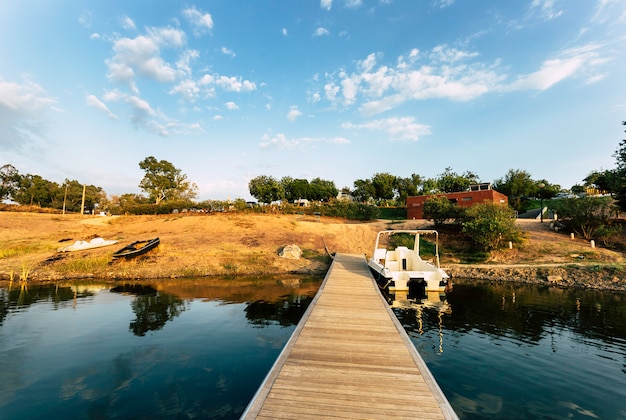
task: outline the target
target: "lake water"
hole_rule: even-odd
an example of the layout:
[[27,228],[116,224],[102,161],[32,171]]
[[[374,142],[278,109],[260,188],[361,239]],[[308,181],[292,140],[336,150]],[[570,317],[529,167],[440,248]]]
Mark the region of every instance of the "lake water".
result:
[[[77,282],[39,287],[0,289],[0,419],[64,418],[238,418],[271,367],[320,285],[321,279],[283,276],[274,278],[170,280],[111,285]],[[427,299],[409,300],[404,296],[388,296],[395,312],[461,419],[485,418],[504,419],[548,418],[553,419],[626,419],[626,295],[576,290],[564,290],[523,285],[457,281],[452,292],[443,298],[436,294]]]

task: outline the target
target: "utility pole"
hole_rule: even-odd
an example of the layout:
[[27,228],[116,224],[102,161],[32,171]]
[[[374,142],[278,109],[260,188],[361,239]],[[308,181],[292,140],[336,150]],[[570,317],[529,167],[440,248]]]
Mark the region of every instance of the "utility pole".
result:
[[82,197],[81,208],[81,215],[84,215],[85,196],[86,188],[86,184],[84,184],[83,187]]

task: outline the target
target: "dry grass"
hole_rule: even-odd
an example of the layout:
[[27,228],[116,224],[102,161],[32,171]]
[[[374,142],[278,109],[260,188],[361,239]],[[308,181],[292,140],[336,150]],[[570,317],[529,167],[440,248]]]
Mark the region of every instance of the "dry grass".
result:
[[[33,281],[84,277],[119,278],[151,278],[298,272],[303,273],[321,272],[328,266],[324,244],[332,252],[371,254],[376,231],[389,228],[418,228],[428,223],[422,221],[353,223],[344,220],[324,218],[317,219],[300,215],[250,215],[228,214],[101,217],[93,216],[0,212],[0,282],[9,280],[10,273],[23,273],[26,266],[29,279]],[[553,232],[548,229],[548,224],[535,221],[519,221],[527,238],[521,246],[494,253],[489,262],[501,264],[581,262],[577,256],[584,255],[586,261],[598,263],[621,263],[625,260],[621,254],[598,248],[592,250],[588,243],[579,239],[570,240],[568,235]],[[129,260],[113,261],[111,256],[114,251],[136,240],[147,239],[157,236],[161,238],[161,246],[144,256]],[[78,240],[86,240],[97,236],[118,240],[118,244],[108,247],[69,253],[57,253],[56,249]],[[305,258],[294,260],[279,258],[278,251],[288,244],[297,244],[304,252]],[[442,259],[442,265],[455,260],[450,256]]]

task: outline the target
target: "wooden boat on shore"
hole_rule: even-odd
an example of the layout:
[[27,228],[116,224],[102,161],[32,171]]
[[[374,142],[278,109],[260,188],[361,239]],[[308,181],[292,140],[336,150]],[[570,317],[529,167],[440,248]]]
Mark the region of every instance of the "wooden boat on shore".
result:
[[[434,230],[389,230],[380,231],[377,235],[373,256],[368,260],[368,265],[375,280],[385,283],[383,287],[388,287],[390,291],[407,291],[411,285],[424,286],[426,292],[444,292],[448,283],[448,274],[440,267],[438,249],[438,232]],[[433,254],[434,261],[424,261],[420,255],[420,239],[421,235],[434,235],[435,239]],[[400,239],[403,236],[413,238],[409,241],[393,240],[394,237]]]
[[113,258],[132,258],[144,254],[158,246],[160,243],[160,238],[157,237],[152,239],[136,241],[125,247],[119,250],[113,254]]

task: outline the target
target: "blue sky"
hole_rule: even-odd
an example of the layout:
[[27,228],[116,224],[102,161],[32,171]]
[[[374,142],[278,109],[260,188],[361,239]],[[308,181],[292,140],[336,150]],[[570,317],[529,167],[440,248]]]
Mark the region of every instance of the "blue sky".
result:
[[626,120],[626,0],[375,0],[81,1],[20,0],[0,2],[0,164],[11,163],[23,174],[37,174],[61,184],[65,178],[102,187],[110,195],[141,192],[138,185],[144,174],[137,164],[149,155],[171,162],[198,185],[199,199],[249,198],[248,181],[257,175],[332,180],[339,189],[383,171],[407,178],[413,173],[435,178],[449,166],[458,173],[474,171],[484,183],[504,176],[509,169],[525,169],[531,176],[570,188],[594,170],[614,168],[613,154],[624,135],[622,121]]

